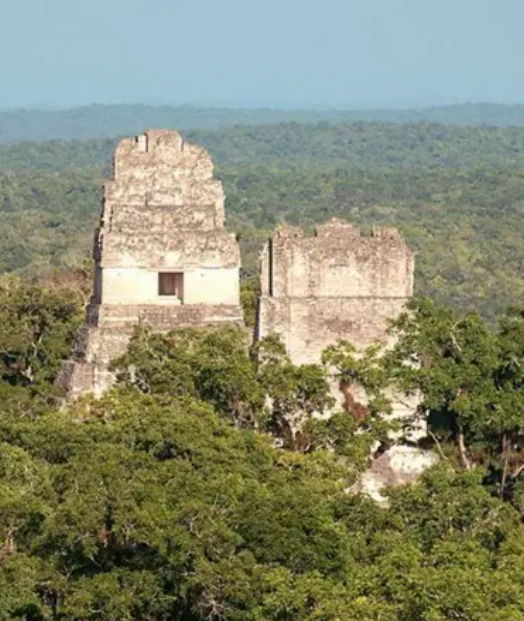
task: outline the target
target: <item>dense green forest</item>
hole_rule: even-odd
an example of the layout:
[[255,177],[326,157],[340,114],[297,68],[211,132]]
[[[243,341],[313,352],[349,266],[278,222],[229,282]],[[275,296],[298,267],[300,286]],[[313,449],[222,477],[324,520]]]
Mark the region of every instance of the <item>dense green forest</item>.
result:
[[[386,352],[376,345],[358,355],[350,343],[333,343],[317,364],[294,365],[278,339],[270,336],[249,349],[246,332],[240,329],[202,330],[182,329],[164,335],[138,329],[125,356],[114,362],[117,386],[101,400],[84,399],[67,405],[54,381],[81,325],[92,281],[88,254],[100,203],[100,184],[108,172],[115,139],[2,145],[0,153],[0,362],[0,621],[519,621],[524,618],[524,238],[520,224],[524,207],[523,130],[517,128],[455,127],[426,124],[322,123],[187,131],[188,137],[209,147],[226,188],[228,227],[238,231],[244,257],[244,305],[252,315],[258,252],[270,229],[284,221],[309,228],[333,215],[347,217],[367,230],[373,224],[396,225],[417,251],[416,289],[434,298],[417,297],[390,328],[395,346]],[[350,491],[371,461],[391,445],[391,432],[413,445],[410,428],[424,420],[430,429],[420,448],[432,448],[441,460],[414,486],[387,491],[387,506]],[[365,389],[367,404],[349,404],[329,417],[315,415],[334,408],[328,380],[334,374],[339,381]],[[391,420],[391,393],[421,396],[418,409],[406,421]]]
[[[86,278],[69,273],[68,280],[57,274],[35,285],[4,276],[0,289],[0,619],[30,621],[458,621],[520,621],[524,615],[524,487],[523,482],[524,313],[516,311],[501,317],[492,329],[476,314],[458,315],[425,299],[417,299],[392,327],[398,345],[385,356],[374,347],[359,357],[347,342],[326,349],[322,364],[294,366],[278,341],[270,337],[248,352],[244,332],[232,328],[210,331],[185,329],[162,335],[137,332],[125,357],[115,362],[118,386],[101,401],[88,399],[63,407],[53,381],[81,320]],[[346,493],[368,462],[371,446],[386,442],[390,429],[403,430],[389,418],[387,393],[391,389],[424,392],[418,415],[426,417],[440,462],[414,486],[390,491],[388,506],[380,506],[363,496]],[[348,408],[325,420],[311,415],[332,406],[327,379],[328,366],[339,378],[365,386],[370,398],[362,418]]]
[[[396,124],[374,123],[335,123],[323,122],[315,124],[288,123],[247,127],[229,127],[219,131],[203,130],[188,130],[183,132],[187,139],[203,145],[209,150],[217,164],[277,164],[281,167],[301,163],[367,168],[381,167],[408,168],[414,167],[447,168],[488,166],[503,167],[524,164],[524,128],[460,127],[423,123]],[[112,153],[118,138],[112,137],[107,139],[75,140],[71,141],[55,140],[44,142],[29,141],[0,145],[0,169],[15,170],[19,168],[35,168],[54,171],[110,164]]]
[[[283,221],[309,228],[331,216],[345,217],[366,228],[373,224],[397,226],[417,253],[416,289],[460,310],[475,308],[491,319],[511,304],[524,301],[524,232],[520,225],[524,203],[524,129],[514,128],[457,127],[422,124],[317,124],[306,125],[294,124],[186,132],[189,139],[207,146],[213,156],[226,189],[228,226],[240,234],[246,278],[257,274],[257,255],[270,230]],[[79,265],[89,255],[93,231],[99,211],[101,181],[109,174],[111,154],[117,139],[18,144],[0,146],[0,219],[3,233],[0,243],[0,270],[35,274],[51,267]]]
[[467,125],[524,126],[524,105],[468,104],[446,106],[417,110],[375,110],[309,109],[301,110],[263,109],[201,108],[193,106],[95,105],[64,110],[45,110],[17,109],[0,111],[0,142],[66,140],[81,140],[139,133],[148,127],[177,128],[181,130],[198,129],[218,129],[239,125],[243,126],[294,122],[298,123],[339,122],[381,122],[398,123],[421,122]]

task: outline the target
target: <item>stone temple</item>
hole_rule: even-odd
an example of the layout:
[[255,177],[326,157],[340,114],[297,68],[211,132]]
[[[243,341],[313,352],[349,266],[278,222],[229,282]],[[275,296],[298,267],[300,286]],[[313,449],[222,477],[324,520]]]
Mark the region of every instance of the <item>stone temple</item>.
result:
[[79,335],[72,360],[65,364],[59,382],[73,397],[89,391],[99,396],[112,385],[114,378],[109,369],[110,362],[125,352],[135,326],[148,325],[157,330],[167,330],[182,326],[199,326],[243,323],[239,294],[240,251],[234,235],[224,229],[224,194],[221,182],[213,177],[213,164],[205,149],[185,142],[177,132],[154,130],[138,137],[121,141],[115,152],[112,179],[104,187],[100,226],[95,235],[94,249],[95,271],[94,295],[87,310],[86,324]]
[[[360,350],[378,342],[388,346],[389,340],[387,332],[389,321],[398,315],[413,294],[414,278],[414,254],[395,229],[374,227],[370,236],[361,236],[360,231],[347,222],[332,219],[317,228],[313,236],[306,236],[302,230],[292,227],[284,227],[277,230],[267,244],[262,254],[261,293],[257,328],[258,338],[274,333],[279,334],[294,364],[318,363],[325,348],[343,338]],[[387,502],[381,491],[387,485],[401,485],[411,483],[430,466],[436,462],[436,456],[430,451],[420,450],[415,443],[428,432],[421,422],[408,432],[408,445],[401,441],[402,432],[396,434],[390,439],[400,441],[374,458],[354,489],[362,491],[380,502]],[[357,418],[366,410],[367,397],[359,386],[339,383],[333,378],[332,391],[340,406]],[[417,396],[390,394],[393,418],[401,420],[411,416],[417,405]]]
[[317,227],[314,236],[306,236],[302,230],[290,227],[279,228],[263,250],[261,279],[262,291],[259,308],[258,334],[260,338],[272,333],[279,333],[293,361],[297,364],[318,362],[323,350],[340,339],[347,340],[358,348],[364,348],[378,341],[385,342],[388,321],[399,314],[405,304],[413,294],[414,270],[414,255],[395,229],[374,228],[370,237],[363,237],[353,225],[333,218],[324,225]]

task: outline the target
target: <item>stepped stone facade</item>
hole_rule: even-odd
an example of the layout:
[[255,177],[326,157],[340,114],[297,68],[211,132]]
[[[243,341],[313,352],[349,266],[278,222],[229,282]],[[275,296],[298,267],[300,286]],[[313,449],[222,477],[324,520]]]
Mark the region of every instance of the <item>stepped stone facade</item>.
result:
[[184,142],[177,132],[155,130],[133,139],[124,139],[117,147],[114,158],[113,177],[104,187],[100,227],[96,232],[94,246],[95,272],[94,295],[87,311],[86,323],[79,336],[72,359],[65,364],[59,381],[73,397],[88,391],[100,396],[114,380],[109,364],[125,352],[135,326],[146,324],[157,330],[167,330],[182,326],[198,326],[243,323],[239,297],[240,252],[235,237],[224,229],[224,194],[221,182],[214,178],[212,161],[204,148]]
[[414,271],[414,255],[395,229],[374,228],[370,237],[363,237],[352,224],[332,219],[316,229],[314,236],[306,236],[302,230],[292,227],[283,227],[276,231],[264,249],[262,257],[262,293],[259,306],[258,334],[260,338],[274,332],[280,335],[293,361],[298,364],[319,362],[323,349],[341,339],[347,340],[360,349],[386,339],[387,321],[396,316],[413,293]]

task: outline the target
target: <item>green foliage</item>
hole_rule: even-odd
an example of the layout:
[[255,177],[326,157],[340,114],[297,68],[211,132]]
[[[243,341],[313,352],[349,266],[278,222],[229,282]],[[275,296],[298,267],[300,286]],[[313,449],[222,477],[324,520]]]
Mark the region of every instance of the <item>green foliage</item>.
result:
[[[249,356],[246,332],[239,329],[204,330],[187,328],[173,331],[167,334],[153,334],[147,330],[137,330],[130,344],[127,354],[113,364],[120,383],[134,388],[145,394],[158,395],[168,399],[195,398],[207,403],[237,426],[256,428],[272,434],[283,447],[304,453],[323,447],[328,443],[326,426],[318,436],[312,433],[316,428],[312,420],[316,415],[325,413],[335,404],[330,392],[326,370],[318,365],[293,365],[277,337],[267,337],[257,344]],[[347,431],[353,436],[356,432],[356,427],[351,426]]]
[[346,341],[341,341],[325,349],[322,355],[322,362],[329,370],[345,398],[345,409],[359,426],[360,444],[366,446],[368,455],[371,445],[377,441],[384,445],[388,444],[388,439],[390,432],[398,430],[398,423],[391,419],[392,408],[390,398],[387,393],[391,383],[389,370],[384,363],[384,348],[377,344],[369,347],[362,352],[358,352],[355,347]]
[[[368,389],[368,415],[359,422],[350,411],[337,412],[329,419],[315,416],[332,406],[325,367],[292,364],[280,342],[272,337],[260,342],[250,356],[242,330],[179,330],[163,336],[137,330],[127,355],[116,363],[122,384],[101,400],[86,399],[59,410],[39,402],[37,416],[27,416],[36,399],[26,372],[30,364],[41,392],[49,388],[78,319],[79,291],[67,293],[58,277],[44,285],[5,280],[0,298],[1,344],[12,355],[0,378],[0,387],[20,391],[17,403],[4,399],[0,415],[0,620],[51,621],[167,621],[174,618],[186,621],[338,621],[345,618],[366,621],[513,621],[524,616],[524,540],[520,479],[524,315],[516,309],[501,319],[499,329],[490,329],[475,313],[461,317],[421,298],[394,324],[398,345],[385,355],[375,346],[359,356],[349,343],[341,342],[325,351],[324,360],[341,382]],[[393,381],[408,390],[425,390],[423,409],[430,409],[433,437],[439,441],[443,460],[412,487],[392,490],[388,509],[347,491],[364,465],[389,408],[385,396]]]
[[[328,420],[325,415],[335,409],[326,368],[315,364],[297,365],[292,363],[278,338],[271,336],[259,341],[249,356],[246,334],[242,330],[228,328],[219,330],[179,329],[168,334],[153,334],[147,330],[137,330],[131,342],[128,353],[113,364],[120,383],[146,394],[158,396],[167,401],[191,398],[207,403],[236,426],[256,429],[274,437],[280,447],[300,453],[310,453],[328,448],[340,455],[350,456],[357,468],[364,467],[371,443],[378,437],[383,437],[389,427],[380,417],[379,412],[362,420],[353,419],[348,412],[337,413]],[[378,407],[378,394],[375,398]]]
[[243,310],[244,318],[247,327],[254,328],[256,324],[258,300],[260,293],[260,282],[258,277],[253,277],[241,283],[240,293],[240,297]]
[[[242,303],[252,326],[258,290],[256,256],[269,229],[282,220],[309,227],[331,215],[345,216],[359,224],[396,224],[418,252],[417,287],[437,300],[417,298],[392,327],[396,346],[385,354],[377,346],[360,353],[343,341],[325,351],[323,365],[293,365],[279,341],[268,337],[249,352],[247,333],[241,330],[178,330],[164,336],[138,330],[126,355],[115,364],[121,384],[101,401],[86,400],[58,409],[53,381],[70,348],[88,292],[86,269],[54,273],[34,283],[7,276],[0,283],[0,621],[426,621],[516,621],[524,618],[524,313],[519,308],[502,315],[498,309],[521,299],[524,243],[519,232],[522,207],[522,130],[468,129],[418,125],[383,127],[375,124],[302,126],[296,125],[194,133],[217,154],[228,197],[229,226],[239,230],[244,259]],[[1,269],[38,273],[60,265],[78,265],[88,248],[99,201],[99,186],[113,141],[58,143],[0,148],[0,163],[12,171],[0,173]],[[348,491],[369,458],[371,448],[391,430],[389,395],[400,389],[422,397],[418,416],[429,420],[431,440],[442,461],[415,485],[390,491],[388,509]],[[319,416],[332,407],[327,366],[348,395],[366,389],[366,401],[349,401],[330,417]],[[91,132],[88,122],[76,130]]]
[[100,185],[102,176],[100,171],[74,172],[61,175],[49,172],[24,170],[14,173],[0,173],[0,222],[3,233],[0,243],[0,272],[19,270],[37,274],[60,267],[72,267],[78,265],[88,256],[100,202]]
[[[276,165],[288,169],[299,164],[319,164],[353,169],[378,168],[394,169],[425,168],[467,169],[485,167],[508,168],[522,165],[524,158],[524,131],[522,127],[461,127],[423,122],[412,123],[340,122],[333,123],[324,122],[313,124],[288,123],[227,127],[217,130],[188,129],[182,125],[171,125],[184,133],[187,139],[205,146],[218,164],[231,166],[254,165]],[[125,132],[114,131],[110,138],[79,140],[49,140],[45,142],[24,142],[0,145],[0,167],[5,170],[28,168],[49,171],[61,171],[103,166],[108,173],[111,162],[111,156],[118,140],[116,136],[129,134]],[[131,133],[138,133],[150,125],[140,125]]]
[[188,398],[177,401],[120,389],[98,402],[85,401],[59,413],[53,411],[33,422],[17,419],[1,426],[0,463],[0,619],[100,621],[164,621],[168,619],[254,621],[361,619],[365,621],[490,620],[519,618],[524,612],[524,584],[522,566],[524,531],[517,512],[489,494],[476,472],[457,474],[444,467],[430,472],[419,485],[393,493],[389,510],[363,498],[346,494],[335,455],[327,451],[301,455],[274,448],[265,436],[229,425],[203,403]]
[[132,340],[127,354],[114,363],[120,381],[135,387],[145,394],[198,398],[209,403],[237,424],[252,424],[263,408],[264,396],[257,381],[255,363],[249,358],[247,348],[247,336],[241,329],[227,328],[220,330],[201,330],[188,328],[165,334],[152,334],[146,330],[138,330]]
[[383,168],[446,168],[515,167],[524,161],[524,132],[522,128],[458,127],[420,122],[399,124],[387,123],[340,123],[289,124],[226,128],[219,131],[197,131],[187,132],[188,138],[206,146],[219,164],[240,165],[251,164],[278,165],[282,168],[289,168],[300,163],[307,164],[320,164],[352,169]]
[[389,357],[390,370],[402,389],[421,394],[420,411],[427,414],[433,430],[443,441],[452,440],[456,445],[461,466],[469,470],[480,464],[488,469],[488,480],[502,497],[510,497],[517,504],[521,503],[522,494],[518,478],[524,468],[524,463],[521,456],[524,449],[524,393],[522,389],[524,382],[523,366],[524,360],[524,318],[521,312],[512,311],[501,319],[499,330],[493,330],[474,312],[461,317],[425,298],[412,301],[407,310],[393,325],[393,332],[397,339],[397,345]]
[[68,355],[74,338],[83,318],[81,300],[78,294],[72,290],[47,288],[39,285],[29,285],[11,277],[5,277],[0,282],[0,380],[14,386],[40,386],[51,383],[56,377],[62,362]]
[[2,532],[5,591],[0,594],[1,609],[12,616],[32,606],[43,618],[110,619],[220,618],[227,612],[228,618],[241,618],[257,600],[257,583],[276,564],[283,563],[293,571],[338,571],[344,564],[343,534],[332,520],[331,499],[341,485],[330,477],[330,456],[313,468],[303,459],[294,459],[291,469],[264,437],[237,430],[217,417],[210,408],[192,400],[162,404],[161,400],[135,392],[119,392],[98,403],[81,404],[66,413],[46,415],[32,423],[16,422],[2,432],[18,439],[0,454],[2,480],[0,526]]
[[293,365],[283,345],[277,337],[272,335],[265,338],[258,342],[253,349],[253,354],[257,362],[259,383],[263,392],[268,398],[270,403],[269,415],[264,426],[279,439],[286,448],[303,452],[308,452],[318,445],[318,441],[311,432],[315,429],[312,423],[313,416],[322,415],[334,407],[334,401],[330,394],[330,389],[326,370],[315,364]]

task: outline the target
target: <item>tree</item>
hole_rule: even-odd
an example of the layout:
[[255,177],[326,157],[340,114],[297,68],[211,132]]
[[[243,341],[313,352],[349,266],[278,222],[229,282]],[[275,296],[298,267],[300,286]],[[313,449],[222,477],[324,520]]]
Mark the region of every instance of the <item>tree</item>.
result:
[[267,417],[264,428],[278,438],[285,448],[306,452],[315,447],[315,440],[309,432],[312,428],[308,423],[316,416],[321,416],[327,413],[334,404],[326,372],[321,366],[312,364],[294,366],[278,336],[272,334],[258,342],[253,348],[253,355],[257,361],[258,377],[261,387],[268,399]]
[[147,330],[138,330],[133,337],[127,353],[113,364],[120,382],[127,383],[147,394],[162,394],[173,398],[187,396],[197,397],[210,403],[237,425],[254,425],[263,408],[265,398],[257,381],[255,363],[249,358],[245,332],[239,329],[229,328],[204,330],[187,328],[174,331],[167,334],[154,334]]
[[514,311],[502,319],[499,331],[493,331],[475,312],[460,317],[448,309],[440,308],[428,299],[417,299],[410,304],[409,310],[394,323],[393,332],[398,341],[390,360],[397,381],[406,391],[419,391],[422,396],[419,408],[421,412],[427,414],[432,432],[442,440],[451,439],[456,446],[458,459],[463,469],[470,470],[480,463],[488,469],[490,480],[501,496],[505,496],[515,485],[515,480],[523,469],[521,457],[524,426],[521,361],[524,361],[524,351],[521,345],[524,328],[522,314]]

